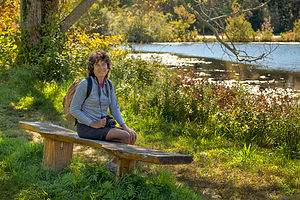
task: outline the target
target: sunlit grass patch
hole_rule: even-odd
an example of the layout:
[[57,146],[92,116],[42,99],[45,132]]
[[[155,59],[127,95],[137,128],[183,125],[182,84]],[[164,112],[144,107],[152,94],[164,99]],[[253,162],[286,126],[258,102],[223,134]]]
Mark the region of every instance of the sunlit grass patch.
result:
[[10,104],[14,109],[23,110],[28,110],[32,105],[34,101],[34,98],[30,96],[28,96],[20,98],[18,102],[17,103],[11,102],[11,104]]

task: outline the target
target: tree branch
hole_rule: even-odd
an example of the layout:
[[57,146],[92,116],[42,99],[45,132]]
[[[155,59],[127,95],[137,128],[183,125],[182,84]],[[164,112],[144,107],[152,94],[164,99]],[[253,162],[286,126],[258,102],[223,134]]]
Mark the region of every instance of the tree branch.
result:
[[90,9],[90,7],[97,1],[95,0],[82,0],[78,6],[61,22],[61,30],[64,34],[76,21],[78,21],[85,12]]
[[215,17],[210,19],[209,21],[213,21],[219,19],[230,17],[236,15],[247,12],[257,10],[263,7],[272,0],[269,0],[256,7],[242,10],[238,10],[237,12],[225,15]]
[[[214,21],[219,20],[227,16],[231,16],[248,11],[255,9],[255,10],[260,8],[272,0],[269,0],[266,2],[254,8],[250,9],[246,9],[239,12],[239,11],[232,14],[219,16],[219,17],[210,18],[203,10],[200,4],[202,3],[198,2],[199,8],[202,14],[202,15],[197,11],[191,7],[187,5],[186,1],[185,0],[181,0],[182,3],[186,10],[195,15],[198,21],[202,24],[209,28],[213,33],[218,41],[227,49],[234,54],[237,59],[237,60],[241,61],[252,62],[263,59],[266,55],[267,54],[263,53],[259,56],[255,57],[253,56],[249,56],[245,51],[241,51],[236,49],[235,46],[225,31],[225,33],[227,36],[230,42],[230,44],[226,43],[223,39],[220,38],[219,33],[215,26],[212,25],[211,22],[215,23],[218,27],[220,25]],[[223,31],[225,29],[221,27]]]

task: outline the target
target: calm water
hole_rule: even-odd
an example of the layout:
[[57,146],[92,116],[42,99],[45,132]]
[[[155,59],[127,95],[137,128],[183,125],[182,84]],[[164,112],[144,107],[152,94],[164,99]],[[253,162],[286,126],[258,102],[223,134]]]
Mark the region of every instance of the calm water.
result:
[[144,56],[150,55],[149,53],[158,57],[161,57],[164,62],[171,66],[182,68],[187,68],[192,69],[197,72],[201,76],[208,76],[215,80],[226,79],[238,79],[246,82],[249,84],[257,85],[274,88],[274,87],[289,88],[300,90],[300,44],[238,44],[237,48],[246,50],[251,55],[257,56],[266,51],[272,51],[272,53],[265,59],[254,64],[237,63],[235,58],[227,54],[219,44],[215,43],[194,43],[190,44],[172,43],[159,43],[153,44],[133,45],[134,50],[137,51],[144,52]]

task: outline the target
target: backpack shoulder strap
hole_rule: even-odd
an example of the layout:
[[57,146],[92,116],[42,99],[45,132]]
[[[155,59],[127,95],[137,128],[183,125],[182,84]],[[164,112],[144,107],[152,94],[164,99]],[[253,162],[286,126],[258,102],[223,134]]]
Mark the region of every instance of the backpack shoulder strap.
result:
[[107,79],[108,82],[110,87],[110,90],[112,90],[112,84],[111,80]]
[[90,77],[86,77],[87,83],[88,81],[87,88],[87,93],[84,101],[88,98],[90,94],[92,89],[92,84],[93,86],[92,82],[92,78],[89,76]]

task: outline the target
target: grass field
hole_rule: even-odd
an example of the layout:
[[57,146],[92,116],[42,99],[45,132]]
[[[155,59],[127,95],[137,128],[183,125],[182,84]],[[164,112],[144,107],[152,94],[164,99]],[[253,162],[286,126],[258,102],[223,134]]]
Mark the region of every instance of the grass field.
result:
[[[118,73],[113,73],[111,77],[116,86],[116,90],[123,116],[128,125],[138,132],[137,145],[168,151],[193,155],[194,161],[191,165],[169,166],[159,166],[139,163],[136,173],[124,177],[117,181],[102,165],[110,157],[103,152],[77,145],[71,165],[61,172],[52,172],[41,168],[43,143],[37,135],[30,134],[18,128],[18,121],[48,121],[74,130],[72,123],[65,121],[62,115],[62,98],[67,89],[67,83],[57,83],[37,82],[30,79],[30,72],[14,69],[1,69],[0,108],[0,199],[203,199],[300,199],[299,124],[299,107],[290,100],[286,106],[283,98],[278,100],[282,101],[283,110],[277,110],[276,106],[259,99],[251,104],[242,104],[250,101],[242,89],[231,89],[205,83],[198,83],[182,78],[178,79],[152,63],[148,64],[143,61],[125,61],[131,63],[126,63],[118,69]],[[282,116],[289,118],[282,122]],[[270,119],[278,114],[278,119]],[[264,110],[258,113],[257,109]],[[199,95],[196,101],[195,95]]]

